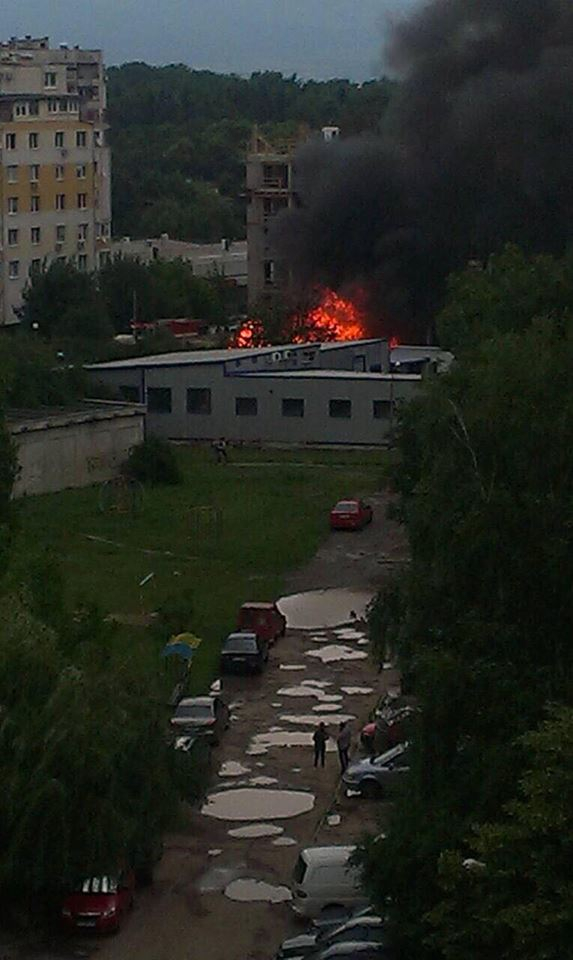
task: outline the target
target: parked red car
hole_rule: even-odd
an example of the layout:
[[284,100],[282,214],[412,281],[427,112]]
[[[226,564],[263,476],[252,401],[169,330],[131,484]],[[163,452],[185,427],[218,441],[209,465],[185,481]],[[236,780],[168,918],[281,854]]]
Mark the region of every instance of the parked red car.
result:
[[286,620],[274,602],[246,602],[240,608],[237,625],[237,629],[241,632],[255,632],[259,638],[267,643],[271,644],[279,637],[284,635],[286,628]]
[[338,529],[357,530],[362,529],[373,520],[373,515],[372,507],[360,499],[346,499],[338,502],[330,513],[330,523],[331,529]]
[[64,900],[61,913],[63,923],[68,929],[98,932],[113,932],[118,930],[126,913],[132,908],[134,900],[135,878],[132,870],[124,870],[114,874],[96,876],[84,879],[77,886]]

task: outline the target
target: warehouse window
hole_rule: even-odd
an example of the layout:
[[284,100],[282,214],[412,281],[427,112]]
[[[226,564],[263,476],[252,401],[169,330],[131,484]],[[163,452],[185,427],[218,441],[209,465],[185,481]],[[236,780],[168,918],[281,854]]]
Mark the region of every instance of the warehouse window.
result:
[[130,403],[140,403],[140,392],[138,386],[128,385],[119,385],[119,393],[122,399]]
[[211,390],[208,388],[187,388],[187,412],[191,414],[198,414],[207,415],[211,414]]
[[305,410],[305,402],[303,398],[284,398],[282,401],[282,416],[286,417],[303,418]]
[[352,402],[348,399],[331,399],[329,402],[329,415],[331,418],[344,419],[349,419],[352,415]]
[[256,397],[235,397],[235,412],[237,416],[256,416],[258,412],[258,402]]
[[172,407],[171,388],[147,388],[147,405],[149,413],[171,413]]
[[388,400],[373,400],[373,419],[388,419],[391,415],[392,403]]

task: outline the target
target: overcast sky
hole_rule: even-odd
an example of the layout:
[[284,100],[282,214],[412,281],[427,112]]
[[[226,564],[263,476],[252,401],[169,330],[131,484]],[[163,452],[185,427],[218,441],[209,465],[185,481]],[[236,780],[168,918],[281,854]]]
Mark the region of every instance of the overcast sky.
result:
[[183,62],[195,68],[247,74],[255,70],[271,69],[313,78],[346,77],[359,81],[382,73],[381,47],[389,17],[413,4],[414,0],[0,0],[0,38],[16,35],[49,35],[54,46],[62,42],[103,49],[108,65],[140,59],[155,64]]

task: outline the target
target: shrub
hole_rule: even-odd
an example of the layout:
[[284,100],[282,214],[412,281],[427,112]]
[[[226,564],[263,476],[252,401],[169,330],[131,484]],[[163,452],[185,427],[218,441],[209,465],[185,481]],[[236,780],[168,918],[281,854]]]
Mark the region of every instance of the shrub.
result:
[[156,437],[150,437],[132,450],[124,468],[124,473],[129,477],[148,485],[167,484],[179,484],[182,480],[181,471],[173,450],[169,443]]

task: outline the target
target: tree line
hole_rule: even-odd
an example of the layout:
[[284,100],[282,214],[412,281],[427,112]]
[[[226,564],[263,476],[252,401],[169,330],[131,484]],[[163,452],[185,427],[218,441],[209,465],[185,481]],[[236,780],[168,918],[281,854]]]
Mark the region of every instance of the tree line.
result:
[[388,80],[356,84],[344,79],[321,82],[301,80],[295,76],[285,77],[277,72],[253,73],[249,78],[193,70],[184,65],[155,67],[142,63],[131,63],[108,69],[109,124],[113,157],[113,205],[115,234],[149,238],[165,232],[178,239],[206,242],[225,238],[236,239],[245,237],[245,154],[254,123],[259,124],[268,136],[285,138],[294,135],[302,124],[314,129],[331,124],[339,125],[346,135],[375,129],[388,103],[392,87]]
[[401,800],[393,809],[385,840],[365,846],[365,879],[377,903],[389,915],[404,956],[432,960],[555,960],[569,954],[573,910],[570,896],[573,760],[573,614],[572,593],[573,531],[571,507],[573,476],[573,257],[529,257],[510,246],[485,264],[472,266],[450,280],[447,301],[437,321],[440,341],[456,350],[457,361],[448,374],[427,381],[419,397],[403,408],[397,440],[399,457],[394,477],[398,515],[407,528],[411,553],[410,568],[389,586],[377,605],[370,625],[381,656],[387,644],[397,649],[405,685],[418,697],[421,709],[413,731],[413,760]]

